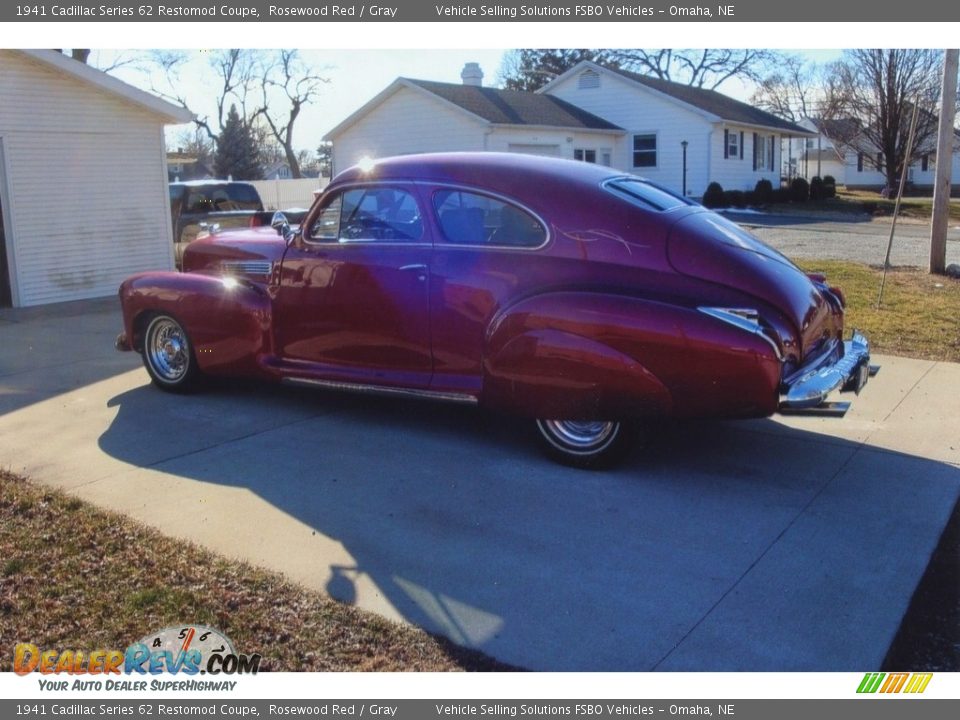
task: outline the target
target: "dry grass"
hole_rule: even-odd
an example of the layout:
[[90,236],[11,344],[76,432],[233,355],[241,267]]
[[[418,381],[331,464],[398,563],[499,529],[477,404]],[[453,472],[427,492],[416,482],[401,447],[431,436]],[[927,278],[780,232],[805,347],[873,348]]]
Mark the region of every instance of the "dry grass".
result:
[[192,545],[168,538],[133,522],[0,469],[0,671],[11,671],[14,644],[28,641],[42,648],[79,649],[122,649],[152,631],[183,623],[209,624],[230,636],[239,652],[262,654],[261,671],[436,671],[513,669],[426,633],[335,602],[320,593],[306,591],[275,574],[224,559]]
[[[838,187],[836,197],[817,201],[810,201],[802,203],[774,203],[764,209],[769,212],[791,215],[818,216],[830,217],[838,215],[869,215],[879,217],[892,216],[895,206],[895,199],[882,198],[879,192],[867,190],[849,190]],[[901,200],[900,217],[928,221],[932,213],[932,197],[905,197]],[[955,198],[951,200],[949,218],[951,222],[960,220],[960,199]]]
[[842,261],[821,261],[810,260],[798,262],[807,271],[825,272],[830,284],[840,286],[845,292],[848,304],[846,324],[848,328],[855,327],[865,331],[875,352],[919,358],[960,362],[960,280],[932,275],[917,269],[896,268],[888,271],[882,306],[878,310],[876,306],[882,273],[879,268]]

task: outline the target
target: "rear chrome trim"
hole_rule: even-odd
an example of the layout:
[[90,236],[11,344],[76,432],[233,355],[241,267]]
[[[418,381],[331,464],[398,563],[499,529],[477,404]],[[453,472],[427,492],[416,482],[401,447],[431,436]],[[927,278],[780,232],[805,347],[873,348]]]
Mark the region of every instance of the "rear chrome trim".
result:
[[324,380],[309,378],[287,377],[282,379],[282,383],[294,385],[318,387],[326,389],[356,393],[404,397],[437,401],[451,402],[474,405],[478,404],[478,398],[472,395],[460,393],[414,389]]
[[751,308],[726,308],[701,306],[697,308],[700,312],[750,333],[765,341],[773,350],[777,359],[783,362],[783,356],[780,348],[774,340],[768,336],[760,323],[757,311]]
[[806,408],[799,408],[783,407],[779,410],[781,414],[791,416],[808,416],[842,418],[850,408],[851,402],[824,402],[817,406]]
[[875,375],[879,368],[870,365],[869,343],[866,337],[858,331],[854,331],[852,338],[843,344],[843,355],[834,362],[829,362],[829,357],[822,355],[808,363],[784,383],[785,392],[781,395],[780,412],[784,413],[813,410],[830,405],[826,401],[827,396],[835,390],[859,392],[870,376]]

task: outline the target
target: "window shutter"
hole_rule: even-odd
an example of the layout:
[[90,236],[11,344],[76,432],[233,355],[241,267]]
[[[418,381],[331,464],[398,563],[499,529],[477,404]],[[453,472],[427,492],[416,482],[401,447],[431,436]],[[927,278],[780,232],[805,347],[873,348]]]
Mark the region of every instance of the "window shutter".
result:
[[729,130],[725,128],[724,133],[724,158],[727,159],[729,158]]
[[776,143],[775,145],[776,135],[770,135],[770,151],[769,155],[770,159],[769,164],[769,170],[774,172],[775,168],[775,151]]
[[740,159],[743,159],[744,155],[744,131],[740,131],[739,140],[740,141],[739,154]]
[[758,170],[758,141],[759,137],[758,133],[753,133],[753,169],[754,171]]

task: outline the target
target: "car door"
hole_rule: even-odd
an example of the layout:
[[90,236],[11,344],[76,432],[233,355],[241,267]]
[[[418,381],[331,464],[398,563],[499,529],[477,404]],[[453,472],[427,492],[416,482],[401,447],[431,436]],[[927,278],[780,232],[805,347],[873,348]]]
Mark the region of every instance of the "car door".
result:
[[429,307],[431,241],[415,186],[368,184],[341,188],[327,195],[309,227],[304,227],[303,237],[289,247],[283,261],[274,317],[275,347],[282,361],[305,373],[341,381],[426,389],[432,374]]

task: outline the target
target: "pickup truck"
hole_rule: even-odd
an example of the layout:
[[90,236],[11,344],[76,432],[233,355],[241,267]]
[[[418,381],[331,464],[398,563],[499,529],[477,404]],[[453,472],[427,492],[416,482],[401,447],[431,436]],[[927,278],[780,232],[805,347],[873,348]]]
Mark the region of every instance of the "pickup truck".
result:
[[[221,180],[186,181],[169,183],[175,262],[177,269],[181,269],[184,250],[192,242],[205,234],[223,229],[269,226],[274,214],[274,210],[265,210],[261,199],[255,187],[250,183]],[[292,225],[298,225],[307,212],[307,208],[285,208],[284,212],[286,221]]]
[[185,247],[207,228],[217,225],[223,228],[246,227],[269,224],[270,213],[266,213],[261,199],[255,187],[251,183],[222,180],[202,180],[186,182],[173,182],[169,184],[170,203],[176,266],[180,268]]

